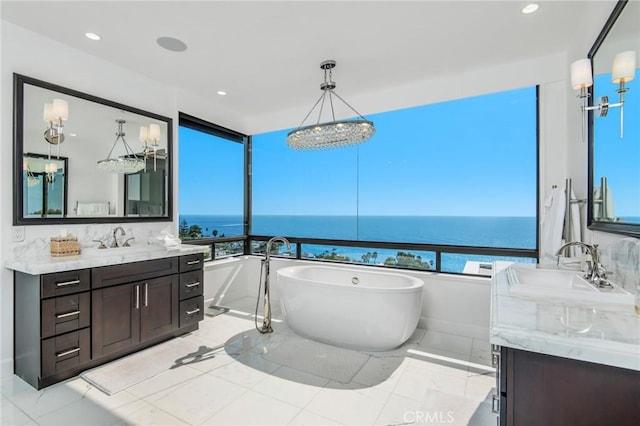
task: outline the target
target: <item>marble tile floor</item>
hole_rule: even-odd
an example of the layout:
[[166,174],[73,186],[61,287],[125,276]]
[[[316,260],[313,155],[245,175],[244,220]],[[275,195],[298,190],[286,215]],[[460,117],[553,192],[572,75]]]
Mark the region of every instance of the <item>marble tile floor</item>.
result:
[[289,425],[383,425],[434,424],[494,426],[497,417],[491,413],[491,396],[495,382],[495,372],[490,366],[490,345],[488,341],[418,329],[403,347],[387,352],[365,352],[342,349],[308,340],[295,334],[279,318],[279,308],[274,304],[273,334],[260,335],[254,327],[255,298],[247,298],[228,305],[231,311],[203,320],[198,331],[180,337],[188,353],[197,354],[173,368],[110,396],[77,377],[37,391],[15,376],[1,379],[0,425]]

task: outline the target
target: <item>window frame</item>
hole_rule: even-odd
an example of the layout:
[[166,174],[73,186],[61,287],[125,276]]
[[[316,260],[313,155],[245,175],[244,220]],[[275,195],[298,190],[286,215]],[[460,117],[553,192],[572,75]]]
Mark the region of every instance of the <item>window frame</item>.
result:
[[[246,239],[250,228],[250,204],[251,184],[250,161],[250,156],[251,136],[236,131],[207,121],[185,113],[179,112],[178,126],[187,128],[209,134],[230,141],[228,142],[239,143],[244,146],[243,163],[244,170],[243,183],[243,234],[240,236],[213,238],[205,238],[189,240],[189,244],[206,245],[211,245],[212,254],[210,260],[215,260],[215,249],[214,242],[231,242]],[[245,248],[243,254],[247,254],[247,248],[245,243]],[[178,211],[178,227],[180,214]],[[178,180],[180,176],[180,172],[178,169]]]

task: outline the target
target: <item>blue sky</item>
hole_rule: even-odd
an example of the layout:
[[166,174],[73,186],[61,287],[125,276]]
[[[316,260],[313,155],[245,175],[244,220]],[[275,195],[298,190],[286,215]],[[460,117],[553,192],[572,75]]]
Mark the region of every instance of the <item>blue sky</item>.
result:
[[[318,151],[296,151],[286,146],[286,135],[290,129],[253,136],[253,214],[320,215],[356,215],[531,216],[536,214],[536,118],[535,86],[511,91],[367,116],[376,126],[376,136],[359,146]],[[188,129],[180,128],[180,172],[179,189],[180,214],[242,214],[242,166],[242,150],[240,145],[221,140],[211,144],[212,136],[203,137]]]
[[242,144],[233,142],[184,127],[179,127],[179,177],[178,181],[179,207],[179,214],[234,215],[243,215],[244,148]]

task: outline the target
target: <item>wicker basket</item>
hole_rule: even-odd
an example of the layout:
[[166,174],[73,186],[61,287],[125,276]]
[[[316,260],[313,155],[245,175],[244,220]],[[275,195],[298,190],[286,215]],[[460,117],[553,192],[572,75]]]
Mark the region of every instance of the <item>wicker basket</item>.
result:
[[79,244],[76,237],[50,237],[50,250],[51,256],[58,257],[78,255],[80,253],[80,249]]

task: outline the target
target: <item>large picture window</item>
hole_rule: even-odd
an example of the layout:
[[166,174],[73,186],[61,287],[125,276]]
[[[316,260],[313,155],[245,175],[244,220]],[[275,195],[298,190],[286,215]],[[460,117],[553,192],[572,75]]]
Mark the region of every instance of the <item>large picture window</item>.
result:
[[[253,136],[252,234],[362,241],[412,243],[537,250],[537,93],[536,86],[372,115],[367,117],[376,123],[377,133],[371,140],[361,145],[318,151],[298,151],[290,149],[285,142],[287,130]],[[373,251],[369,248],[347,255],[327,251],[327,247],[305,245],[302,250],[310,257],[343,256],[339,259],[361,262],[362,256],[371,264]],[[441,271],[462,272],[469,264],[457,254],[442,255]],[[395,261],[385,256],[376,256],[375,263]],[[468,255],[481,266],[484,257]],[[406,259],[407,252],[398,252],[398,256]],[[497,259],[493,256],[486,256],[487,263]]]
[[241,135],[192,117],[181,114],[179,130],[179,235],[182,240],[192,240],[240,236],[244,234],[244,189],[245,185],[244,166],[244,146],[245,138]]

